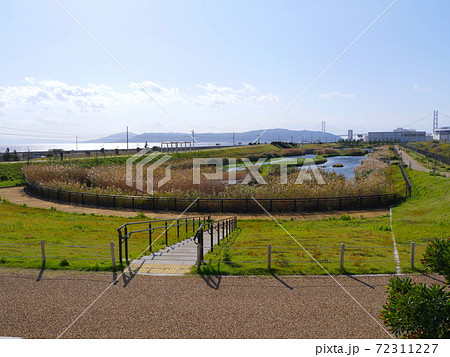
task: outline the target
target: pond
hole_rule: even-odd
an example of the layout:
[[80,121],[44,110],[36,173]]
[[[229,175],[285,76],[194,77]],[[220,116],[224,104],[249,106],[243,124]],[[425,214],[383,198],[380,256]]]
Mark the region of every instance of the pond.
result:
[[[354,178],[355,176],[354,169],[359,166],[361,161],[368,157],[362,156],[338,156],[334,157],[327,157],[327,163],[317,166],[325,170],[330,170],[335,172],[339,174],[343,174],[347,178]],[[343,164],[343,167],[332,167],[332,165],[338,163]]]
[[[347,178],[354,178],[354,169],[360,165],[360,161],[367,157],[361,156],[337,156],[335,157],[328,157],[326,164],[316,165],[321,169],[333,171],[339,174],[343,174]],[[308,155],[279,158],[268,160],[261,165],[265,165],[278,162],[289,161],[300,158],[314,158],[317,156],[313,154],[308,154]],[[237,167],[232,167],[228,168],[228,171],[236,170],[238,171],[246,169],[244,166],[239,166]],[[333,167],[332,165],[338,163],[343,164],[343,167]]]

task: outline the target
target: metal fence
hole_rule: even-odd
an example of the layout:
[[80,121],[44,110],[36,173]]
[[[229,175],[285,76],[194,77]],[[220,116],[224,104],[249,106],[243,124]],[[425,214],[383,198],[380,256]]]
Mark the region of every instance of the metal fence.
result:
[[364,209],[369,209],[387,207],[400,201],[405,197],[402,193],[394,193],[356,196],[330,197],[304,198],[280,199],[275,198],[265,199],[258,199],[258,203],[250,198],[237,199],[216,198],[212,199],[206,198],[189,198],[141,196],[111,195],[70,191],[44,187],[26,182],[26,193],[56,202],[103,208],[140,210],[147,211],[172,211],[179,212],[183,211],[213,213],[264,213],[264,209],[274,213],[311,211],[349,210]]
[[194,240],[197,245],[197,259],[196,264],[198,269],[199,268],[204,258],[204,252],[205,240],[206,238],[205,233],[209,235],[210,241],[210,248],[212,253],[214,251],[214,247],[215,237],[216,237],[218,246],[221,240],[228,237],[232,232],[236,230],[237,226],[237,217],[235,216],[233,217],[229,217],[221,220],[215,221],[208,220],[201,225],[197,231]]
[[[192,236],[196,235],[196,226],[197,230],[204,224],[210,221],[210,216],[197,216],[195,217],[185,217],[172,220],[157,220],[134,222],[126,223],[118,228],[117,227],[119,247],[119,262],[123,262],[123,257],[128,264],[129,260],[129,241],[133,235],[140,233],[148,233],[148,251],[152,253],[153,243],[153,236],[157,230],[163,231],[160,236],[164,235],[165,245],[168,246],[169,242],[168,238],[170,229],[173,228],[178,232],[176,234],[178,241],[183,230],[186,236],[192,228]],[[132,230],[134,227],[138,228]]]

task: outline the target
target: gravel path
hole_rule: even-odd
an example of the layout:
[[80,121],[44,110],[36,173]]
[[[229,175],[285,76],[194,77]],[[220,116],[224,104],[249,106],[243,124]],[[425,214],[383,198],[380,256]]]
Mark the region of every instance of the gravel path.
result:
[[[49,209],[52,207],[64,212],[77,213],[83,213],[109,216],[112,215],[122,217],[135,217],[138,212],[127,210],[120,210],[102,209],[63,204],[44,200],[31,196],[25,193],[23,187],[10,187],[6,188],[0,188],[0,197],[16,204],[26,204],[30,207]],[[389,214],[389,209],[376,209],[372,210],[359,210],[345,211],[323,212],[303,212],[281,214],[273,215],[278,219],[289,219],[292,217],[296,220],[312,220],[333,217],[339,217],[343,214],[349,215],[355,217],[374,217]],[[179,217],[179,213],[173,212],[145,212],[147,217],[155,219],[174,219]],[[239,214],[239,219],[270,219],[267,215],[263,214],[258,215],[252,214]],[[222,219],[230,216],[230,214],[214,214],[214,219]],[[197,215],[197,213],[189,212],[188,215]]]
[[[158,277],[137,275],[112,287],[64,334],[63,338],[384,338],[388,337],[381,327],[356,305],[330,277]],[[51,271],[45,271],[41,277],[38,271],[23,271],[0,268],[0,336],[11,336],[29,338],[55,338],[112,282],[112,274]],[[374,316],[378,316],[380,308],[385,301],[385,286],[388,282],[388,276],[363,276],[359,277],[336,277],[339,282]],[[414,281],[434,282],[433,278],[415,276]]]

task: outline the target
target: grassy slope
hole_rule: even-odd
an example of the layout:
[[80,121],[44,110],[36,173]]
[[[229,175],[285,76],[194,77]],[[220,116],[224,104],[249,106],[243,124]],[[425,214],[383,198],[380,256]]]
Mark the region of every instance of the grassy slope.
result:
[[[420,245],[426,245],[433,237],[446,238],[450,238],[450,178],[438,176],[433,176],[427,173],[414,171],[407,169],[408,174],[414,183],[413,197],[404,203],[393,209],[393,226],[397,243],[400,245],[409,245],[413,241]],[[409,256],[409,250],[401,248],[399,250],[401,259],[407,259]],[[407,268],[410,264],[407,262],[402,262],[402,268]],[[424,247],[417,250],[420,255],[424,252]]]
[[24,183],[23,173],[22,170],[24,163],[16,163],[0,162],[0,187],[12,186],[19,185]]

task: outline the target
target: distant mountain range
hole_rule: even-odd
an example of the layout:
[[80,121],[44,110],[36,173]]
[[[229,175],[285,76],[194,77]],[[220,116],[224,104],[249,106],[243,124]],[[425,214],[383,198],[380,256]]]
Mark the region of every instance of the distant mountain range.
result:
[[[315,141],[330,142],[338,141],[341,137],[330,133],[318,131],[279,129],[270,129],[264,132],[263,129],[237,133],[195,133],[195,139],[200,143],[208,143],[213,144],[217,143],[224,144],[232,144],[234,135],[234,143],[247,144],[254,141],[263,133],[259,141],[262,142],[283,141],[288,142],[311,142]],[[171,141],[192,141],[192,138],[186,133],[177,132],[175,133],[145,133],[141,134],[129,133],[129,143],[155,143]],[[91,143],[111,143],[126,142],[126,132],[121,132],[97,139],[89,141]]]

